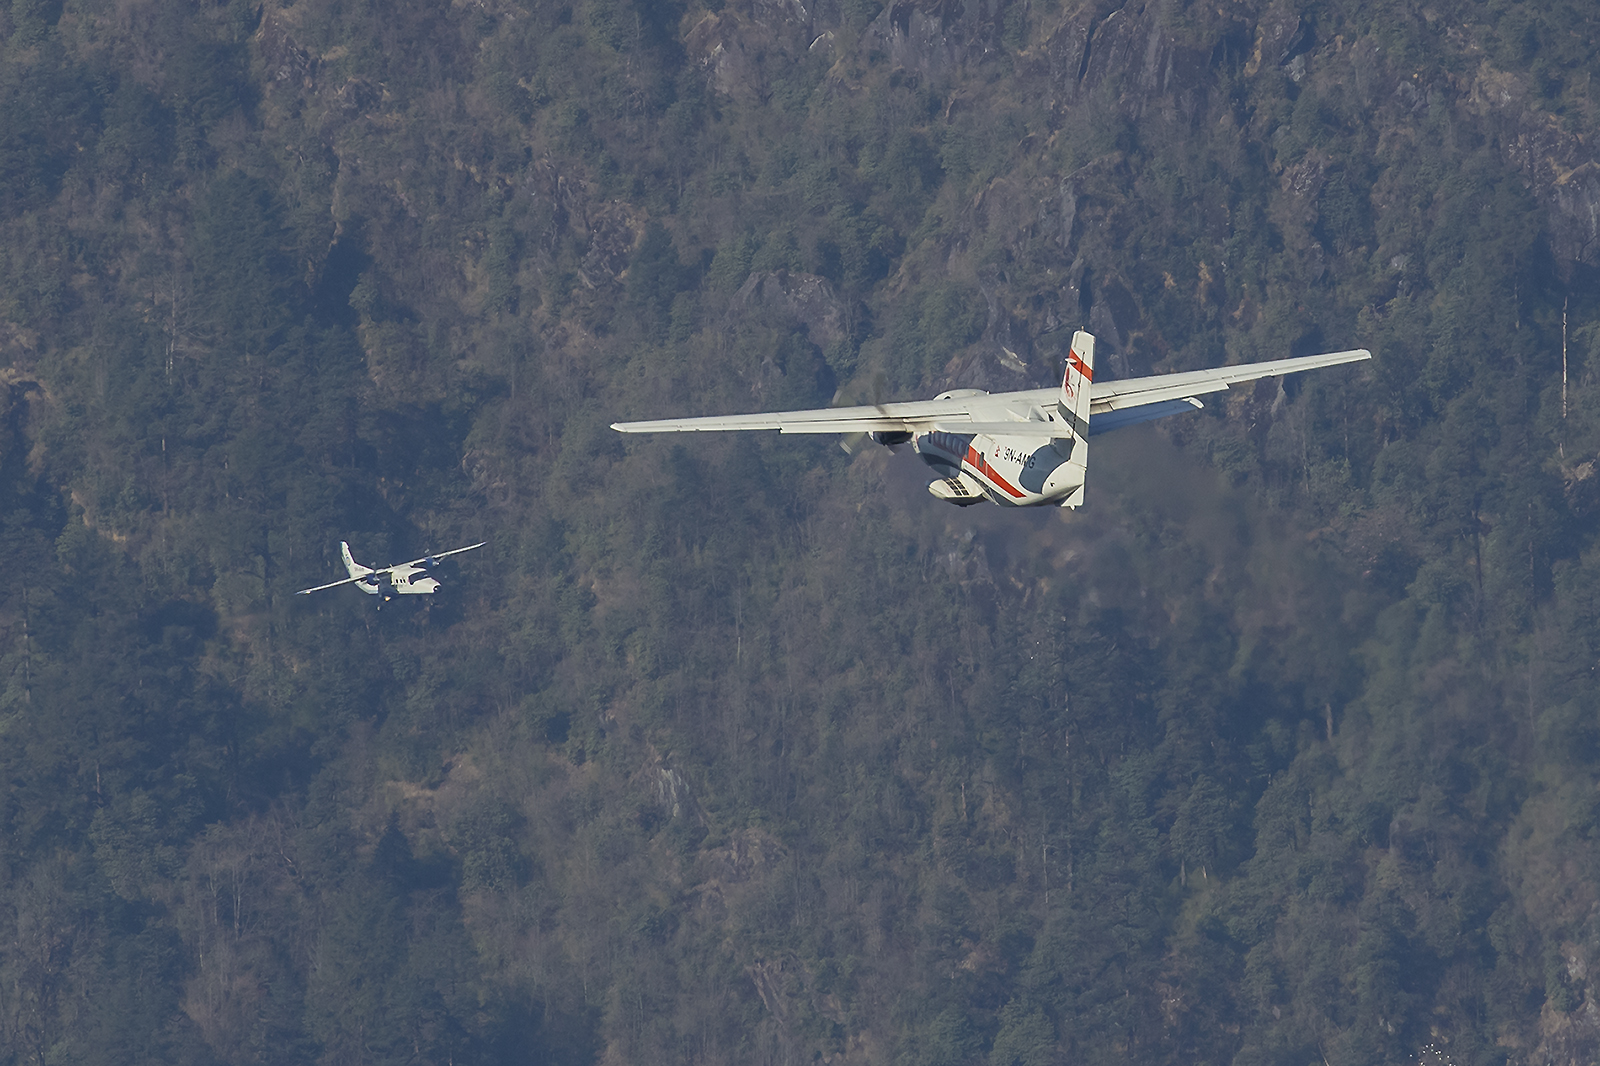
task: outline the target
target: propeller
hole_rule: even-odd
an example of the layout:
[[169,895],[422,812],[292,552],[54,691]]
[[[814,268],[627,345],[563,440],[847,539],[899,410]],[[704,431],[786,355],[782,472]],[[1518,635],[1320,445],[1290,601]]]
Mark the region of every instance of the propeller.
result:
[[395,587],[392,571],[386,569],[375,571],[360,578],[359,583],[376,591],[380,597],[380,603],[390,602],[398,593]]
[[[872,433],[865,431],[857,431],[841,436],[840,446],[848,455],[855,456],[869,439],[875,442],[889,446],[900,443],[904,443],[904,439],[881,439],[885,438],[899,438],[901,434],[885,433]],[[878,409],[879,413],[884,413],[885,402],[883,397],[887,390],[887,377],[882,369],[873,372],[868,386],[871,397],[869,404]]]

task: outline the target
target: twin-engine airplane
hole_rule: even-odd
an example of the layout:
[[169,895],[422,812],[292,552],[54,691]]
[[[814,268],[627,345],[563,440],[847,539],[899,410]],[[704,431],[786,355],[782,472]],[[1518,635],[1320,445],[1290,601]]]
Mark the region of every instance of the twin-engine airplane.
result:
[[942,477],[927,486],[933,496],[964,507],[987,499],[1006,506],[1058,505],[1075,508],[1083,503],[1089,436],[1203,407],[1197,396],[1226,390],[1230,384],[1371,358],[1365,349],[1094,384],[1094,336],[1079,330],[1074,336],[1060,388],[992,394],[973,389],[950,390],[932,400],[789,412],[615,423],[611,428],[627,433],[777,429],[783,433],[865,433],[881,445],[907,444]]
[[440,582],[430,574],[445,557],[481,548],[485,542],[431,555],[409,562],[381,568],[369,568],[358,563],[354,560],[347,542],[341,541],[342,560],[350,576],[346,579],[298,591],[295,595],[303,595],[348,584],[355,584],[363,593],[381,596],[380,604],[391,602],[397,595],[431,594],[440,587]]

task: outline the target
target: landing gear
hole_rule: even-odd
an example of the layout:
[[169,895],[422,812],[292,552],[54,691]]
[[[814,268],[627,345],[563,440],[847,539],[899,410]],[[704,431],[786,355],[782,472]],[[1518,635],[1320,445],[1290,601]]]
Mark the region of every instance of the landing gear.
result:
[[957,476],[936,480],[928,484],[928,490],[934,497],[956,505],[964,507],[984,502],[987,498],[978,486],[974,484],[965,475],[959,474]]

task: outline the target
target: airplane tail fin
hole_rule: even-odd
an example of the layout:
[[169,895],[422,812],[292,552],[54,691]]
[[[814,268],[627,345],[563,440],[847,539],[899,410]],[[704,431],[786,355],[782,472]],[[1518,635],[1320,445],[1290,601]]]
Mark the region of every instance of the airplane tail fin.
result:
[[363,566],[354,560],[347,542],[341,541],[341,549],[342,559],[350,577],[359,577],[373,572],[372,568]]
[[1075,332],[1064,370],[1059,406],[1061,415],[1073,432],[1067,465],[1077,486],[1062,502],[1062,506],[1077,507],[1083,502],[1087,467],[1089,424],[1094,360],[1095,337],[1082,330]]

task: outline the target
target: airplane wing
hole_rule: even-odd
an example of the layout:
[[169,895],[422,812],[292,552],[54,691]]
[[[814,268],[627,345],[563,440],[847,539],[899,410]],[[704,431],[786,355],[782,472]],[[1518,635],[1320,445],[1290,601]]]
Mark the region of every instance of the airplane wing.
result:
[[472,545],[438,553],[405,563],[399,564],[384,568],[376,572],[392,571],[411,566],[418,566],[426,562],[430,559],[436,560],[476,549],[484,546],[487,542],[479,542]]
[[788,434],[819,434],[906,430],[944,420],[970,421],[973,402],[995,398],[985,396],[955,399],[902,402],[878,405],[727,416],[717,416],[616,423],[611,428],[627,433],[756,430],[776,430]]
[[358,582],[384,571],[375,570],[370,573],[356,576],[298,591],[294,595],[306,595],[318,591]]
[[[1060,424],[1042,420],[1055,407],[1059,389],[1045,389],[853,407],[614,423],[611,428],[626,433],[773,430],[788,434],[943,431],[961,433],[1048,438],[1063,436]],[[1356,350],[1092,384],[1089,433],[1098,433],[1200,407],[1198,396],[1226,390],[1231,384],[1371,358],[1369,350]]]

